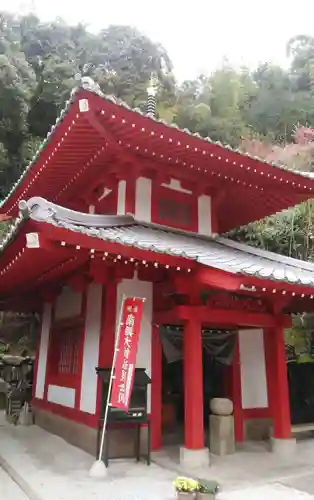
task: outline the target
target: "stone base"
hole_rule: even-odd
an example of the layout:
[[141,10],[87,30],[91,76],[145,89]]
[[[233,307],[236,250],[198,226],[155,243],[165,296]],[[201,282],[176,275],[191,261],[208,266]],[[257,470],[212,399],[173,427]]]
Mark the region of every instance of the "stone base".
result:
[[273,436],[270,440],[271,447],[271,451],[276,454],[279,458],[290,459],[288,458],[293,458],[295,457],[296,449],[296,439],[292,438],[288,439],[283,439],[273,438]]
[[30,426],[28,425],[33,425],[34,421],[33,415],[31,409],[30,411],[29,407],[27,403],[25,403],[21,410],[18,421],[19,425]]
[[[47,431],[59,436],[71,444],[80,448],[94,456],[96,453],[97,430],[80,423],[71,420],[53,413],[33,407],[35,416],[35,424]],[[134,458],[134,441],[136,428],[129,427],[127,428],[118,428],[110,430],[110,456],[120,456]],[[140,447],[143,454],[147,452],[147,440],[148,438],[147,427],[142,427],[140,435]]]
[[208,467],[210,463],[209,452],[208,448],[197,449],[199,450],[189,449],[181,446],[180,451],[180,465],[184,466],[185,468],[189,468]]
[[210,429],[210,444],[209,448],[211,453],[222,456],[235,453],[234,423],[234,419],[232,415],[228,416],[214,415],[210,415],[209,423]]

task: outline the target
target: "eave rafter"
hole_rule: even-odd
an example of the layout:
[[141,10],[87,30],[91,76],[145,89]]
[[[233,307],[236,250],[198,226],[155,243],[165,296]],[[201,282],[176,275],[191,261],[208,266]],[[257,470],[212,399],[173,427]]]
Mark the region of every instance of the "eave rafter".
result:
[[[98,119],[94,111],[91,108],[86,115],[87,119],[91,125],[106,142],[112,151],[116,156],[118,160],[106,173],[113,175],[121,179],[127,179],[130,175],[133,179],[143,174],[157,180],[160,184],[164,182],[169,182],[171,177],[178,178],[178,171],[176,166],[168,163],[163,163],[160,161],[154,161],[148,158],[140,157],[133,152],[129,152],[102,123]],[[180,171],[179,177],[183,179],[183,183],[188,183],[189,187],[200,194],[215,191],[216,193],[222,191],[222,184],[215,187],[210,182],[207,176],[200,174],[196,180],[193,172],[191,173]],[[124,167],[128,165],[132,166],[132,172]]]

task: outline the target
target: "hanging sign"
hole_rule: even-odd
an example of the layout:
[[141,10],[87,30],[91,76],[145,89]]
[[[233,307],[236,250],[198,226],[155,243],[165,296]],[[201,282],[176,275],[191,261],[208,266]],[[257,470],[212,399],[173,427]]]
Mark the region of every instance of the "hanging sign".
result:
[[114,371],[114,377],[112,385],[111,398],[110,402],[111,406],[118,408],[124,411],[128,411],[130,402],[130,397],[132,392],[136,361],[143,309],[145,299],[141,298],[134,298],[126,297],[122,305],[121,318],[121,322],[119,327],[118,336],[116,359]]

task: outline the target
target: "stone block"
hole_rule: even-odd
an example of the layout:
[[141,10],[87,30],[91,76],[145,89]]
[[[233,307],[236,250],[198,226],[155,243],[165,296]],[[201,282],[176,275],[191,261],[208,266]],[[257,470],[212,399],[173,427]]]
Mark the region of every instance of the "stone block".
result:
[[294,459],[296,454],[296,440],[295,438],[285,439],[280,439],[272,437],[270,441],[271,447],[271,451],[279,457],[277,458],[286,459],[284,460]]
[[233,454],[235,451],[234,424],[234,419],[232,415],[228,416],[214,415],[210,415],[209,419],[210,431],[210,452],[214,454],[222,456],[223,455]]
[[18,423],[21,425],[26,426],[33,425],[33,414],[27,403],[26,402],[23,406],[19,415]]
[[189,449],[181,446],[180,451],[180,464],[186,469],[205,467],[209,466],[210,462],[209,453],[209,449],[205,448],[194,450],[196,449]]

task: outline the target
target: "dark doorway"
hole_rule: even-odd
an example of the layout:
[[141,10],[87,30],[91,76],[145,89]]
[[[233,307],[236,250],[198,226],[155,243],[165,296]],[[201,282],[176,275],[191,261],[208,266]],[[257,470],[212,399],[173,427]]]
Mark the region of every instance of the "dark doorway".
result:
[[314,423],[314,363],[299,363],[294,361],[288,363],[287,367],[288,371],[289,390],[290,398],[291,422],[293,424]]
[[[163,393],[162,397],[163,411],[163,445],[178,445],[183,444],[184,440],[184,376],[183,367],[182,350],[178,348],[178,353],[172,352],[173,359],[169,359],[169,351],[165,353],[167,349],[163,349],[162,362],[162,383]],[[230,366],[226,363],[221,362],[221,357],[218,361],[216,356],[212,355],[205,342],[203,341],[203,384],[204,414],[203,412],[205,435],[205,446],[208,442],[208,435],[210,404],[210,400],[216,397],[229,397],[229,382]],[[177,340],[177,348],[179,343]]]

